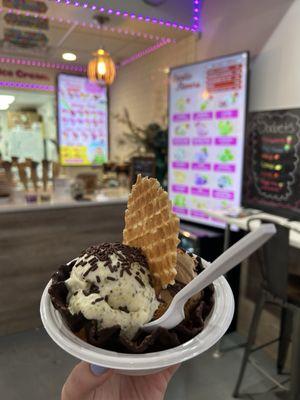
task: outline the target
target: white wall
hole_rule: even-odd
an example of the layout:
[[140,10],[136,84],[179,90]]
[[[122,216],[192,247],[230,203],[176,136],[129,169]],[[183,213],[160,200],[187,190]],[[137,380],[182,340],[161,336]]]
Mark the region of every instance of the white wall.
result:
[[203,36],[199,44],[199,58],[204,59],[218,56],[223,54],[236,52],[242,50],[249,50],[252,56],[257,55],[261,50],[265,43],[276,28],[279,22],[294,0],[204,0],[203,17]]
[[118,147],[117,143],[117,139],[127,128],[120,124],[113,118],[113,114],[122,113],[126,106],[133,121],[141,126],[144,126],[152,122],[156,122],[162,124],[167,114],[167,74],[163,71],[171,66],[189,63],[194,61],[197,53],[196,42],[195,37],[192,36],[175,45],[170,45],[119,70],[115,81],[110,90],[110,112],[111,158],[120,160],[126,159],[127,155],[131,150],[129,146]]
[[261,110],[300,107],[300,47],[299,43],[300,33],[300,0],[295,0],[294,2],[266,43],[260,53],[252,63],[250,94],[250,110]]
[[[203,11],[203,33],[200,39],[195,36],[189,36],[176,44],[165,47],[119,70],[116,81],[111,88],[111,100],[110,104],[111,114],[120,113],[126,106],[129,110],[132,120],[138,124],[143,126],[153,122],[161,122],[167,114],[167,76],[163,71],[167,68],[185,64],[239,51],[249,50],[252,57],[256,56],[273,37],[277,35],[278,24],[293,3],[293,0],[205,0]],[[112,159],[125,160],[130,150],[128,146],[119,147],[116,140],[125,130],[112,116],[110,122],[111,146],[111,153]],[[267,69],[265,78],[260,78],[260,67],[254,66],[256,70],[252,77],[252,81],[257,80],[269,79]],[[255,94],[251,99],[252,105],[256,102],[255,98],[261,95],[251,86]],[[296,47],[296,37],[294,37],[294,47]],[[289,16],[290,10],[284,20]],[[299,4],[300,0],[295,0]]]

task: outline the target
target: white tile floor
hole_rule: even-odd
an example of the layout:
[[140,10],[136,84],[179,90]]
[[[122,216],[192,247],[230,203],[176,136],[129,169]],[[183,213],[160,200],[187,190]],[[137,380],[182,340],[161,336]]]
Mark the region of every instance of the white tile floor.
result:
[[[0,398],[4,400],[59,400],[61,387],[67,375],[77,361],[55,345],[43,330],[38,330],[21,333],[0,338]],[[242,352],[241,348],[226,352],[220,359],[212,358],[212,350],[188,362],[184,363],[171,382],[168,389],[165,400],[230,400],[236,379],[241,360]],[[248,368],[243,387],[243,391],[247,393],[244,398],[254,400],[274,400],[278,398],[272,393],[264,393],[273,386],[250,365]],[[274,375],[274,363],[263,354],[258,356],[258,362]],[[226,336],[223,346],[225,349],[232,346],[241,341],[237,334]]]

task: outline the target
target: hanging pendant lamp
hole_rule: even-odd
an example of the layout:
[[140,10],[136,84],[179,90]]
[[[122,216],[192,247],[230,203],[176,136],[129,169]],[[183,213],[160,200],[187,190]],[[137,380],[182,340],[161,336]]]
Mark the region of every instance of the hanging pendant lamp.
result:
[[108,85],[112,84],[116,76],[116,69],[115,64],[110,55],[110,54],[102,49],[100,49],[92,55],[97,56],[89,62],[87,72],[89,80],[93,82],[104,83]]

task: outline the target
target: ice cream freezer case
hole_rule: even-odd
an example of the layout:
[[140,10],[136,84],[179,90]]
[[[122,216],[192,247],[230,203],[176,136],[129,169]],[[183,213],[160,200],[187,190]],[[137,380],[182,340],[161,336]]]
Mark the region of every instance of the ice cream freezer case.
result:
[[60,265],[75,258],[81,250],[94,243],[121,241],[123,228],[126,200],[121,199],[103,203],[97,202],[43,206],[0,208],[0,268],[1,272],[0,289],[0,335],[8,334],[35,328],[41,325],[39,314],[39,304],[42,292],[52,273],[54,273]]

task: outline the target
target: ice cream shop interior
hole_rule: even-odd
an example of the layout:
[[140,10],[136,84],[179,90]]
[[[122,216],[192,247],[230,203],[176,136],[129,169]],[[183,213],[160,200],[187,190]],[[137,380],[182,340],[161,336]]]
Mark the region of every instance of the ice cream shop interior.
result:
[[299,40],[300,0],[0,0],[0,397],[6,400],[226,400],[241,398],[253,400],[300,399],[300,63]]

